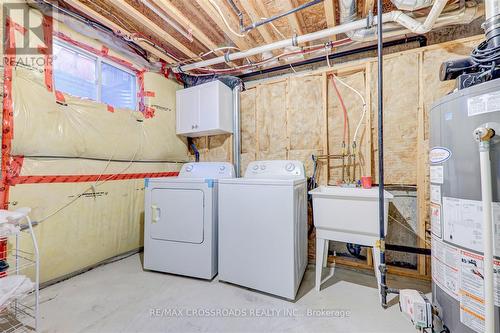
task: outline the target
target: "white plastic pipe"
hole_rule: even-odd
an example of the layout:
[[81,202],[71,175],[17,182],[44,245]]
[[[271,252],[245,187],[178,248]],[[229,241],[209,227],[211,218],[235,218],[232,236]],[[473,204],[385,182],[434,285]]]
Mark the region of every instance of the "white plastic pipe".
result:
[[[233,53],[226,56],[222,56],[181,66],[179,71],[187,71],[202,67],[205,67],[244,58],[287,47],[309,42],[339,34],[364,28],[366,28],[367,23],[367,19],[361,19],[323,30],[268,44],[250,49],[245,51]],[[424,22],[420,22],[401,11],[393,11],[388,13],[382,14],[379,21],[379,16],[374,16],[374,22],[378,24],[382,24],[390,22],[395,22],[403,26],[412,32],[418,34],[422,34],[431,30],[447,2],[447,0],[436,0],[429,14]]]
[[391,1],[399,10],[412,11],[432,6],[434,2],[434,0],[391,0]]
[[[472,0],[466,2],[464,6],[455,8],[457,6],[452,5],[446,7],[434,23],[434,28],[457,24],[468,24],[484,14],[484,5]],[[369,42],[377,39],[376,28],[372,27],[349,32],[346,35],[352,40],[358,42]],[[398,36],[409,33],[411,32],[397,23],[393,22],[384,24],[384,34],[385,38]],[[354,20],[357,14],[356,8],[351,6],[341,6],[340,5],[341,22],[346,22],[350,20]],[[410,16],[423,23],[426,18],[425,16],[419,16],[415,13],[409,13]],[[355,3],[355,0],[349,0],[350,2]],[[343,17],[346,21],[342,21]]]
[[242,90],[242,85],[237,85],[233,90],[233,161],[235,169],[235,175],[237,178],[240,177],[241,161],[241,135],[240,124],[241,120],[240,111],[240,94]]
[[483,236],[484,270],[484,284],[485,318],[485,332],[490,333],[494,333],[494,319],[495,315],[494,300],[494,283],[493,260],[493,249],[492,204],[492,188],[491,167],[489,141],[481,141],[479,145],[480,155],[481,189],[483,213],[483,221],[482,232]]

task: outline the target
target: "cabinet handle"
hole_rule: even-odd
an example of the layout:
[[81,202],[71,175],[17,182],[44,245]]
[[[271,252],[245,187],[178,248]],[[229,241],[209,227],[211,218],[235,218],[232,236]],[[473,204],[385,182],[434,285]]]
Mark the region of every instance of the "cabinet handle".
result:
[[151,206],[152,212],[152,223],[156,223],[159,222],[161,214],[161,211],[159,207],[155,205],[153,205]]

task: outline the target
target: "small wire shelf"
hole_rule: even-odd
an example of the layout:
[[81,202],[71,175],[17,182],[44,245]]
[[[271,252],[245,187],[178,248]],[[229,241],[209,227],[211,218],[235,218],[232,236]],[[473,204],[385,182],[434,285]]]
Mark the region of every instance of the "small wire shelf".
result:
[[[34,285],[28,285],[29,289],[18,293],[5,303],[0,305],[0,332],[4,333],[25,332],[38,332],[39,302],[39,259],[38,248],[36,239],[31,221],[26,213],[23,217],[19,218],[16,225],[20,228],[20,232],[7,236],[0,235],[0,280],[16,276],[21,276],[27,280],[20,284],[31,283]],[[27,224],[21,225],[25,220]],[[15,288],[21,288],[19,284]]]

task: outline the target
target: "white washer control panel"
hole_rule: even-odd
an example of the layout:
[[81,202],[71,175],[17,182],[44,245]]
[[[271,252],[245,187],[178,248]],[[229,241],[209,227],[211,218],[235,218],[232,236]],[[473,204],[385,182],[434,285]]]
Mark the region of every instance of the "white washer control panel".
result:
[[293,160],[266,160],[264,161],[256,161],[250,162],[245,172],[244,178],[252,178],[275,179],[304,178],[305,178],[305,171],[303,163],[301,161]]
[[196,162],[184,164],[179,173],[179,178],[202,178],[213,179],[230,178],[234,178],[234,168],[232,164],[227,162]]

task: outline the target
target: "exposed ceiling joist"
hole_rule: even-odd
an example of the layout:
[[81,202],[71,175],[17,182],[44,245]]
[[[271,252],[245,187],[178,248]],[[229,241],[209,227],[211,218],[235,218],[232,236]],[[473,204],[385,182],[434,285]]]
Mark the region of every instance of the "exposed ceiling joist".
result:
[[[240,37],[231,32],[224,22],[218,11],[214,8],[208,0],[196,0],[201,9],[205,12],[207,16],[211,18],[217,25],[227,36],[239,49],[244,50],[252,48],[252,45],[248,42],[246,38]],[[230,15],[227,15],[226,20],[228,20],[228,24],[232,24],[233,29],[239,30],[238,22],[235,22],[234,18]],[[215,0],[214,0],[217,4],[219,3]]]
[[126,15],[132,18],[139,23],[145,26],[149,30],[160,37],[166,42],[174,47],[190,58],[197,57],[197,55],[189,49],[182,43],[169,34],[163,29],[144,15],[131,5],[124,1],[120,1],[119,4],[114,2],[115,1],[110,1],[110,4],[112,4],[121,10]]
[[153,0],[157,5],[159,7],[165,11],[170,16],[187,30],[209,50],[217,49],[215,48],[219,47],[204,33],[185,16],[182,12],[178,10],[170,0]]
[[[153,0],[155,3],[174,19],[178,23],[183,26],[198,40],[209,50],[216,50],[219,46],[215,44],[212,40],[189,19],[180,11],[179,11],[171,1],[172,0]],[[221,51],[215,51],[215,54],[220,56],[225,53]],[[229,66],[233,67],[235,66],[232,62]]]
[[[242,7],[248,15],[252,22],[256,22],[261,20],[262,19],[262,15],[260,15],[257,11],[253,0],[244,0],[240,2]],[[271,43],[275,41],[276,41],[272,34],[266,26],[262,25],[262,26],[257,27],[257,29],[263,38],[266,43]]]
[[327,24],[328,28],[332,28],[336,25],[336,21],[335,10],[336,4],[334,0],[324,0],[324,10]]
[[[296,34],[300,35],[304,34],[304,33],[301,22],[300,23],[299,17],[297,12],[296,12],[287,16],[288,21],[292,29]],[[283,4],[285,8],[286,11],[291,10],[296,7],[294,4],[293,0],[283,0]]]
[[[105,17],[99,13],[88,7],[77,0],[65,0],[66,3],[81,12],[88,16],[95,21],[100,23],[114,31],[116,34],[127,37],[131,39],[132,33],[128,31],[124,28],[113,22]],[[175,63],[175,60],[159,50],[153,46],[144,41],[137,41],[137,45],[138,44],[145,50],[168,63]]]
[[373,11],[375,4],[375,0],[364,0],[363,7],[363,17],[366,17],[369,13],[370,11],[374,12]]

